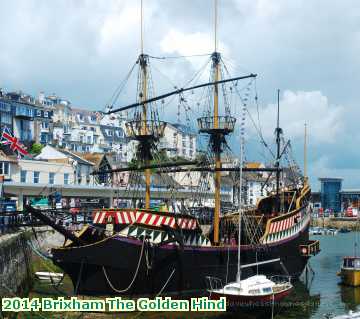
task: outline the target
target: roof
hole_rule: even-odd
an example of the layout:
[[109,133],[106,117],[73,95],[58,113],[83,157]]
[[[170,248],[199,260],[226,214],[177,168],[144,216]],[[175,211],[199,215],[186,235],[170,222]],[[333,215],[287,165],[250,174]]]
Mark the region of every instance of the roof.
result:
[[66,159],[67,157],[60,151],[56,149],[56,148],[49,145],[46,145],[41,151],[39,155],[35,156],[35,159],[56,160],[61,159]]
[[[166,174],[160,174],[156,173],[151,175],[151,187],[165,187],[170,190],[171,189],[178,189],[183,187],[178,183],[170,176]],[[129,180],[128,184],[133,185],[140,185],[144,186],[145,184],[145,179],[144,175],[138,172],[130,172]]]
[[267,176],[266,176],[261,173],[251,172],[244,172],[244,179],[246,179],[247,181],[262,182],[264,183],[269,180],[268,179]]
[[67,160],[71,158],[81,164],[86,165],[94,166],[94,163],[91,162],[85,159],[81,156],[71,152],[67,150],[60,149],[56,149],[56,148],[49,145],[47,145],[42,149],[40,154],[35,157],[35,159],[40,160]]
[[80,154],[78,153],[74,153],[75,155],[80,156],[84,159],[92,163],[93,163],[97,166],[98,166],[103,158],[106,154],[100,153],[84,153]]
[[360,189],[344,189],[340,190],[340,193],[345,194],[343,193],[354,194],[360,194]]
[[1,149],[0,152],[0,161],[2,162],[6,162],[17,163],[17,160],[12,158],[4,153]]
[[249,162],[245,164],[245,167],[248,168],[259,168],[263,166],[263,164],[258,162]]
[[94,163],[90,162],[91,161],[86,160],[78,155],[71,152],[67,150],[60,150],[60,152],[64,154],[68,157],[70,157],[75,160],[79,163],[85,165],[94,166]]

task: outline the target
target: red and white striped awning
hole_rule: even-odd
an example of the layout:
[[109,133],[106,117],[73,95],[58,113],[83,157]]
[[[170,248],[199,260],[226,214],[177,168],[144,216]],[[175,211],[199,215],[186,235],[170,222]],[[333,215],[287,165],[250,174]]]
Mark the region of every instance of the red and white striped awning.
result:
[[163,225],[173,228],[180,227],[178,228],[185,229],[193,230],[198,227],[196,218],[182,217],[177,218],[173,215],[161,215],[153,212],[135,211],[113,210],[101,210],[99,211],[95,211],[93,215],[93,224],[105,224],[111,222],[117,224],[141,224],[156,227],[160,227]]

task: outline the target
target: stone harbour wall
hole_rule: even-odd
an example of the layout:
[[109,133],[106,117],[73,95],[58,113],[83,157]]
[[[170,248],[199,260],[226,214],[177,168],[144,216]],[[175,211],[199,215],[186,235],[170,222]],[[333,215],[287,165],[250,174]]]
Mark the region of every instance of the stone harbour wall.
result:
[[313,218],[311,222],[311,226],[316,227],[323,227],[340,229],[343,228],[347,228],[351,230],[356,231],[354,230],[360,231],[360,220],[359,220],[355,218],[339,218],[319,217],[317,218]]
[[4,234],[0,236],[0,297],[6,296],[10,297],[15,295],[19,295],[27,291],[33,285],[34,274],[32,264],[32,258],[34,253],[31,247],[35,247],[45,253],[51,248],[57,246],[61,246],[64,241],[64,237],[60,234],[54,231],[50,227],[44,226],[36,228],[36,239],[33,231],[29,228],[26,230],[21,230],[11,233]]
[[13,233],[4,235],[0,237],[0,296],[13,296],[22,291],[26,291],[31,286],[33,277],[31,262],[31,257],[32,253],[31,249],[27,243],[31,236],[30,232],[26,231],[20,231]]

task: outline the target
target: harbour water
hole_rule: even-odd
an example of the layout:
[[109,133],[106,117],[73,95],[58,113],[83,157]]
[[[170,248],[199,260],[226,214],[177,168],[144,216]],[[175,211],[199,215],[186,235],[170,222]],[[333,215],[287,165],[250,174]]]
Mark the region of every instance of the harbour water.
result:
[[[285,307],[274,317],[279,319],[292,318],[300,318],[319,319],[347,313],[351,310],[359,310],[360,300],[360,288],[347,287],[340,284],[340,279],[336,274],[339,270],[343,256],[354,254],[354,244],[359,237],[360,239],[360,233],[354,232],[342,234],[341,233],[335,236],[312,236],[320,241],[321,252],[311,260],[310,264],[315,273],[314,275],[309,274],[308,281],[308,288],[306,285],[304,275],[302,281],[295,286],[295,290],[285,303],[285,306],[291,305],[289,307]],[[259,318],[255,315],[248,318]]]
[[[336,274],[339,270],[340,265],[343,255],[354,255],[354,243],[356,238],[360,238],[360,233],[353,232],[334,236],[313,236],[313,238],[319,239],[321,243],[321,251],[316,257],[312,258],[310,264],[315,273],[314,275],[309,272],[307,285],[305,276],[302,276],[302,281],[295,284],[295,288],[292,294],[282,303],[282,307],[275,313],[274,318],[280,319],[293,318],[319,319],[331,314],[332,316],[347,313],[351,310],[356,310],[358,305],[360,305],[360,288],[356,288],[346,287],[339,284],[340,280]],[[138,313],[137,316],[141,318],[222,318],[226,319],[239,318],[239,314],[231,313],[222,314],[206,313],[194,313],[188,314],[182,313],[169,315],[168,313]],[[55,291],[51,286],[36,283],[33,289],[30,293],[31,297],[39,296],[54,297],[61,295],[65,296],[72,293],[72,287],[69,281],[65,281],[65,283]],[[250,312],[246,314],[241,314],[241,318],[247,319],[268,318],[272,318],[270,313],[263,314]],[[96,318],[113,318],[114,314],[97,314]],[[122,317],[132,318],[135,314],[122,314]]]

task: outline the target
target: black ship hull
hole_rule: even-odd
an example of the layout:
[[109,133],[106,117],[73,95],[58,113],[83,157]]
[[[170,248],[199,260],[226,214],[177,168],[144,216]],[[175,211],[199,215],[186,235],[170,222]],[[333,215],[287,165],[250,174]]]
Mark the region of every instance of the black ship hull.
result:
[[[223,283],[234,280],[237,272],[237,246],[205,247],[197,247],[168,244],[161,246],[152,246],[144,241],[116,235],[96,243],[79,247],[68,247],[53,249],[53,262],[59,266],[71,277],[76,294],[97,295],[117,295],[122,294],[131,296],[146,295],[156,295],[160,293],[166,293],[166,295],[200,295],[206,293],[206,276],[221,278]],[[259,266],[259,272],[266,275],[272,275],[286,272],[294,278],[299,277],[306,266],[308,257],[302,255],[298,246],[309,244],[308,225],[291,237],[275,243],[253,246],[247,245],[241,246],[241,264],[247,264],[277,258],[281,258],[281,263],[275,263]],[[244,277],[254,274],[258,269],[254,268],[246,268],[242,273]]]

